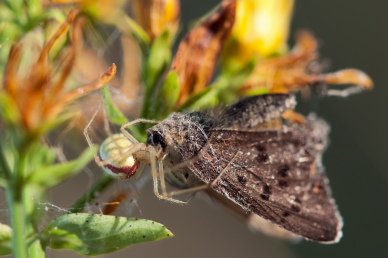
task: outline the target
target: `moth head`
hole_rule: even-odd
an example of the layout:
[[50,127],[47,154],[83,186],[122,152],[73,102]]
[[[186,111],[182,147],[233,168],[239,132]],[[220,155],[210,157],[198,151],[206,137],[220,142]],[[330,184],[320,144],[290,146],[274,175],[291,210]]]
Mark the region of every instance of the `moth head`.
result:
[[148,133],[147,144],[154,146],[160,146],[163,150],[167,146],[166,142],[164,138],[164,136],[162,132],[157,130],[149,130]]

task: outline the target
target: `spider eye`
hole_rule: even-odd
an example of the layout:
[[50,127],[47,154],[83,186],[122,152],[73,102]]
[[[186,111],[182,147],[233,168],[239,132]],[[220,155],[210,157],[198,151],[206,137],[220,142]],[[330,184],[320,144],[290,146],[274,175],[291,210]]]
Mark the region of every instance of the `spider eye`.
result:
[[149,144],[155,146],[160,145],[164,150],[167,146],[167,145],[163,136],[160,132],[156,131],[151,131],[148,137],[147,142]]

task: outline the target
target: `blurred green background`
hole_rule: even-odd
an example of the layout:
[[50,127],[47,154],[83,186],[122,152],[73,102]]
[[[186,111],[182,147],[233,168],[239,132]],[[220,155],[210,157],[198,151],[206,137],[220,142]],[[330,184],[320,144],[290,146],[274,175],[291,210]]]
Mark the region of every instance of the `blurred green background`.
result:
[[[177,205],[158,200],[153,193],[150,183],[142,190],[138,208],[133,216],[137,216],[161,222],[176,234],[174,238],[157,242],[137,245],[127,250],[118,252],[107,257],[165,257],[172,258],[185,257],[189,258],[200,257],[330,257],[388,257],[388,160],[387,156],[388,138],[388,87],[386,82],[388,53],[388,36],[386,32],[388,21],[388,1],[334,0],[296,1],[296,5],[292,27],[292,34],[299,29],[306,28],[312,30],[322,44],[321,51],[322,57],[331,61],[330,71],[353,67],[363,70],[371,76],[375,83],[375,90],[344,98],[333,97],[321,99],[315,98],[309,101],[301,100],[298,109],[305,114],[312,111],[317,113],[331,124],[331,143],[324,157],[324,164],[331,183],[333,193],[345,222],[344,235],[340,243],[332,245],[324,245],[306,241],[296,244],[290,244],[252,232],[240,221],[236,219],[225,210],[210,201],[206,201],[198,195],[185,206]],[[52,202],[66,208],[90,185],[90,178],[84,174],[54,189],[53,196],[60,196]],[[185,23],[193,21],[214,7],[219,1],[202,0],[192,1],[182,0],[182,15]],[[79,257],[71,252],[49,251],[48,257]],[[122,215],[132,216],[129,211]]]

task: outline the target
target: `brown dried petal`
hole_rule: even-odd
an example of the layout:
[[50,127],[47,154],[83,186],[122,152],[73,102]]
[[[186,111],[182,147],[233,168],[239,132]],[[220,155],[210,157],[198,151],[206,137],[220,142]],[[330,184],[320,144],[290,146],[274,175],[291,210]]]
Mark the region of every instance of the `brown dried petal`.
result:
[[172,67],[178,73],[181,85],[181,92],[179,104],[183,103],[187,99],[190,94],[197,92],[205,88],[208,84],[213,76],[214,70],[225,40],[230,33],[234,23],[236,2],[235,0],[223,1],[222,5],[217,11],[186,35],[179,47],[173,62]]
[[373,88],[373,82],[369,76],[360,70],[352,69],[346,69],[331,73],[322,73],[325,69],[324,65],[318,61],[319,56],[318,49],[318,42],[314,36],[308,31],[301,31],[297,36],[297,44],[289,54],[281,57],[265,59],[258,65],[250,78],[246,81],[242,90],[243,92],[252,89],[265,88],[272,92],[282,92],[286,93],[300,90],[306,87],[321,84],[325,85],[334,84],[351,84],[356,85],[364,89],[369,89]]

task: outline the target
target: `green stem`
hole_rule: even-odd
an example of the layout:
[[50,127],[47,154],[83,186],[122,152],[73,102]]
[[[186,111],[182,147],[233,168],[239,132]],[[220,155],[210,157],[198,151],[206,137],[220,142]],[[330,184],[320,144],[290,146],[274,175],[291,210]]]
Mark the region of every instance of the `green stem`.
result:
[[43,211],[36,208],[36,202],[42,198],[42,194],[41,189],[36,190],[34,187],[30,187],[26,184],[23,188],[24,209],[26,214],[26,226],[25,231],[29,241],[27,244],[27,252],[29,258],[40,258],[45,257],[45,253],[43,249],[39,238],[38,231],[39,223],[44,215],[45,215]]
[[9,180],[10,184],[7,190],[7,195],[8,203],[10,210],[11,223],[13,230],[12,245],[13,243],[13,253],[15,257],[22,258],[27,257],[26,231],[25,233],[26,223],[26,215],[23,197],[23,178],[25,171],[27,159],[26,150],[24,147],[23,149],[19,151],[19,159],[15,159],[14,170]]
[[0,176],[3,175],[5,179],[10,180],[11,175],[11,171],[9,167],[9,165],[4,154],[3,150],[0,145]]
[[[24,179],[26,172],[30,166],[28,163],[30,150],[34,138],[30,138],[26,137],[19,146],[18,155],[15,156],[14,165],[14,170],[10,176],[8,185],[6,189],[8,205],[10,212],[11,223],[13,230],[12,244],[14,257],[23,258],[28,257],[27,252],[27,231],[33,227],[30,215],[27,211],[28,209],[25,202],[27,198],[33,198],[30,196],[28,197],[24,195],[25,188]],[[16,133],[14,138],[17,138]],[[35,232],[33,230],[30,234]]]
[[23,204],[23,201],[19,193],[16,191],[20,190],[12,187],[7,189],[7,196],[8,206],[10,210],[11,224],[13,230],[12,245],[13,253],[14,257],[23,258],[27,257],[25,236],[24,232],[25,224],[25,216]]
[[96,196],[97,193],[100,192],[104,191],[114,180],[114,178],[110,176],[106,175],[104,175],[90,190],[86,193],[74,204],[72,206],[70,210],[71,213],[75,213],[80,212],[84,209],[86,204],[92,202]]

